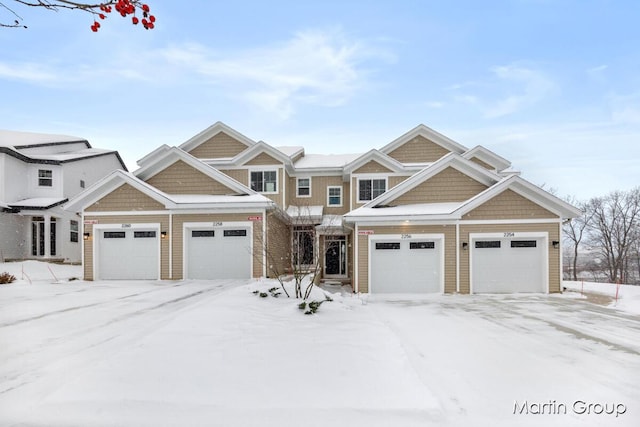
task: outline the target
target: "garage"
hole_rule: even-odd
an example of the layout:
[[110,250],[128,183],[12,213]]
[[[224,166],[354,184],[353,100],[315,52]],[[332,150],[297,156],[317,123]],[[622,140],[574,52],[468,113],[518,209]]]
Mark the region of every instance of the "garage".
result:
[[246,279],[251,278],[252,268],[252,244],[251,225],[243,222],[231,223],[185,224],[185,278],[200,280],[207,279]]
[[487,235],[480,234],[471,236],[471,293],[515,293],[522,292],[544,293],[548,292],[548,254],[547,243],[548,239],[546,235],[527,233],[503,233]]
[[127,223],[115,228],[95,228],[95,237],[96,277],[103,280],[159,280],[159,255],[160,249],[159,226],[152,225],[133,227]]
[[370,268],[370,292],[375,293],[442,293],[444,289],[443,262],[443,247],[444,237],[440,235],[400,235],[396,236],[371,236],[369,252],[370,256],[369,264]]

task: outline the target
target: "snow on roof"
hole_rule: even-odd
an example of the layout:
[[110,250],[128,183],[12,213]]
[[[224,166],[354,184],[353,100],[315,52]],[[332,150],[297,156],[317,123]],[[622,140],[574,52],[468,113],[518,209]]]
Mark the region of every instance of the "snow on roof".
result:
[[89,149],[84,149],[62,153],[52,154],[29,154],[28,157],[39,160],[45,160],[66,161],[70,160],[77,159],[99,155],[107,153],[116,153],[112,150],[93,148],[87,148]]
[[212,203],[245,203],[266,202],[270,202],[270,199],[260,194],[255,194],[253,195],[168,195],[166,196],[178,204],[189,204]]
[[48,208],[52,206],[63,202],[67,200],[66,198],[30,198],[8,203],[8,205],[14,207],[37,208]]
[[360,157],[363,153],[352,153],[350,154],[307,154],[297,161],[295,163],[295,168],[298,169],[327,168],[341,168],[356,159]]
[[287,208],[286,212],[291,218],[297,219],[301,221],[305,219],[311,220],[318,221],[322,218],[323,212],[323,205],[311,206],[298,206],[292,205]]
[[462,202],[449,202],[445,203],[434,203],[414,204],[394,206],[373,208],[374,207],[361,207],[352,211],[346,215],[347,217],[352,216],[362,217],[363,216],[372,217],[395,216],[439,215],[448,215],[452,213],[461,206]]
[[47,134],[28,132],[15,131],[0,129],[0,146],[7,147],[29,145],[40,145],[52,143],[84,141],[86,140],[80,137],[65,135]]
[[273,147],[276,149],[289,157],[291,157],[297,153],[304,150],[304,147],[300,146],[276,146],[278,147]]

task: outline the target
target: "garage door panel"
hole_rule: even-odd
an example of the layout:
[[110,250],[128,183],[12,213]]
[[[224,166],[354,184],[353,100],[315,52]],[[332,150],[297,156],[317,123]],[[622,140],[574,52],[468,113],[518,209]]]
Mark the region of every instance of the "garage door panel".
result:
[[210,279],[245,279],[251,277],[251,271],[252,247],[250,230],[246,227],[235,227],[231,228],[210,230],[194,228],[187,233],[186,252],[186,278],[203,280]]
[[159,245],[158,234],[156,230],[130,230],[98,230],[97,249],[97,278],[104,280],[150,280],[158,279],[159,265]]
[[506,293],[529,292],[545,292],[546,258],[544,247],[545,238],[541,237],[523,239],[519,238],[475,238],[472,247],[472,292],[477,293]]
[[371,292],[376,293],[433,293],[441,292],[442,269],[440,240],[426,239],[419,239],[407,240],[397,239],[383,240],[379,239],[372,242],[370,258],[371,266]]

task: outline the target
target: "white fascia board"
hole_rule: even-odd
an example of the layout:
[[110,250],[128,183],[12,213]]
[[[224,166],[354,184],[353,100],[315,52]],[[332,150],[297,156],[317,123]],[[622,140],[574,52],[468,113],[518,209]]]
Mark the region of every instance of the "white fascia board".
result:
[[356,159],[344,166],[344,173],[345,175],[353,173],[357,169],[370,161],[375,161],[395,172],[405,172],[405,168],[403,164],[376,149],[371,149],[371,150],[363,154]]
[[199,133],[180,145],[179,148],[180,148],[188,152],[221,132],[225,133],[249,147],[253,146],[255,142],[222,122],[218,121],[211,126]]
[[480,145],[479,145],[461,155],[461,156],[469,160],[475,157],[495,167],[497,171],[501,171],[510,167],[511,166],[511,162],[488,149]]
[[345,222],[352,224],[357,224],[358,228],[378,226],[384,226],[429,225],[455,225],[457,221],[457,218],[444,217],[440,218],[434,217],[427,218],[413,217],[408,217],[405,219],[401,219],[397,217],[376,217],[375,219],[370,217],[352,217],[346,218],[345,216]]
[[511,175],[498,183],[470,199],[454,212],[462,216],[492,199],[506,190],[511,190],[546,209],[562,218],[571,218],[582,215],[582,212],[576,208],[542,189],[530,183],[517,175]]
[[139,179],[146,180],[159,173],[177,161],[181,160],[190,166],[222,184],[227,187],[239,193],[246,194],[257,194],[256,192],[225,174],[219,171],[213,167],[203,162],[179,148],[173,147],[162,156],[157,158],[153,164],[149,164],[134,173]]
[[467,149],[466,147],[438,132],[422,124],[420,124],[380,149],[380,151],[386,154],[391,152],[417,136],[422,136],[448,150],[460,154],[464,153]]
[[248,149],[240,153],[232,159],[232,163],[239,166],[243,165],[257,156],[263,153],[266,153],[284,164],[288,171],[294,171],[293,164],[290,157],[271,146],[263,141],[260,141]]
[[[151,162],[162,154],[170,150],[169,146],[165,144],[162,145],[143,157],[136,162],[137,166],[143,167]],[[134,170],[134,174],[138,173]]]
[[123,185],[128,184],[167,207],[172,206],[174,202],[164,193],[147,184],[131,174],[120,170],[116,170],[81,193],[65,204],[64,209],[68,211],[80,211],[99,200],[111,192]]
[[400,196],[411,190],[449,167],[453,168],[485,185],[490,186],[500,181],[501,177],[470,161],[455,153],[451,152],[421,171],[402,182],[370,202],[364,205],[364,207],[371,207],[383,204]]

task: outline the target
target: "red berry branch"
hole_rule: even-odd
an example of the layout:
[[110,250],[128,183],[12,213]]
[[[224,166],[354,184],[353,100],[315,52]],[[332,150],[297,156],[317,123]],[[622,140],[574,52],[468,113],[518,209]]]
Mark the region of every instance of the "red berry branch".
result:
[[[137,25],[141,23],[145,30],[155,29],[156,16],[150,14],[150,7],[141,0],[108,0],[97,3],[87,3],[70,0],[13,0],[23,5],[43,8],[56,11],[63,9],[84,11],[93,14],[93,23],[90,28],[93,32],[97,32],[101,28],[100,20],[106,19],[108,15],[115,12],[125,18],[131,15],[131,21],[133,25]],[[4,4],[3,0],[0,0],[0,5],[10,12],[13,16],[14,22],[7,24],[3,24],[0,15],[0,27],[27,27],[21,24],[22,18]],[[141,15],[141,20],[137,15]]]
[[[138,25],[139,22],[147,30],[154,29],[156,20],[155,16],[150,14],[150,9],[147,4],[143,4],[138,1],[132,0],[119,0],[106,3],[100,4],[99,8],[102,13],[96,13],[100,19],[105,19],[107,14],[112,13],[113,9],[123,17],[133,15],[131,19],[133,25]],[[92,32],[97,32],[100,27],[100,22],[94,19],[94,23],[91,27]],[[136,15],[136,14],[139,9],[143,17],[141,21]]]

